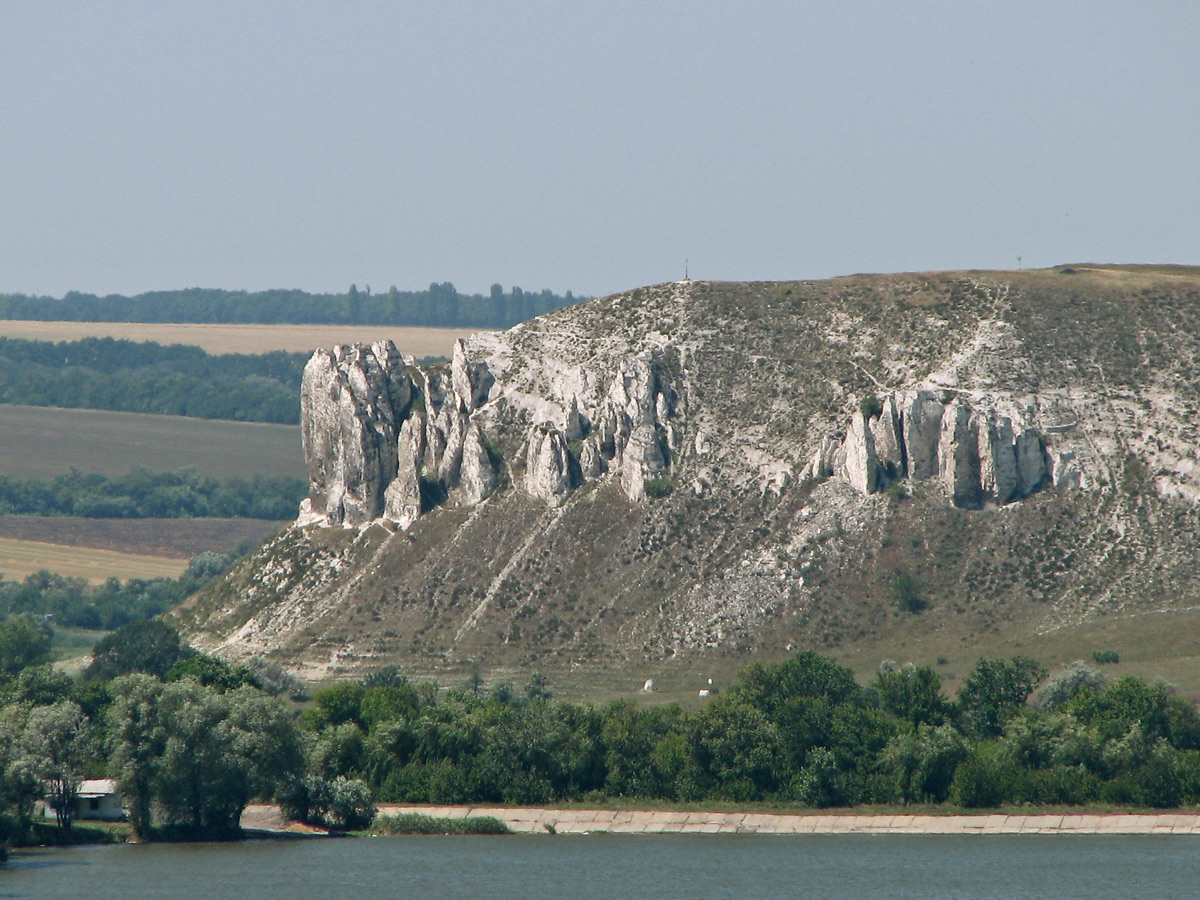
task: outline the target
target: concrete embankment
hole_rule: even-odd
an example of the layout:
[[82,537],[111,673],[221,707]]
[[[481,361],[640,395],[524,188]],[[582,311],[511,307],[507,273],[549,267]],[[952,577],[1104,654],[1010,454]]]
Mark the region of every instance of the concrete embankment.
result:
[[822,834],[1200,834],[1200,814],[1114,814],[966,815],[944,816],[914,815],[783,815],[760,813],[473,807],[469,806],[390,806],[380,806],[380,815],[415,813],[438,817],[492,816],[506,823],[513,831],[527,833],[606,833]]

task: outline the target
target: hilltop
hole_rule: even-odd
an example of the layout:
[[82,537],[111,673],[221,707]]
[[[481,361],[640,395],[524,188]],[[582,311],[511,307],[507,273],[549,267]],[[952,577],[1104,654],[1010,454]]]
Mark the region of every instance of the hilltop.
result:
[[416,674],[458,678],[474,661],[493,672],[541,669],[563,682],[600,691],[652,676],[668,687],[812,647],[868,672],[884,658],[942,663],[945,676],[982,653],[1027,653],[1050,663],[1108,647],[1121,649],[1122,667],[1200,688],[1196,646],[1186,637],[1200,599],[1200,455],[1200,268],[1073,265],[1038,271],[910,273],[782,283],[678,282],[640,289],[558,310],[503,332],[477,334],[460,344],[451,365],[418,368],[385,344],[317,352],[306,370],[303,423],[312,491],[301,521],[175,613],[198,647],[232,658],[268,655],[310,679],[354,674],[393,662]]

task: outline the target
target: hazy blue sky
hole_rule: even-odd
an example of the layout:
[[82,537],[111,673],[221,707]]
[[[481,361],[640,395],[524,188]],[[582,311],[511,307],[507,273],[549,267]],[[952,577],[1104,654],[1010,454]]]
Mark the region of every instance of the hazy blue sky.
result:
[[1071,261],[1200,262],[1200,2],[815,2],[758,3],[552,2],[63,2],[4,0],[0,4],[0,292],[128,292],[177,287],[345,289],[349,284],[409,288],[449,279],[464,291],[485,291],[491,283],[599,294],[681,277],[686,257],[696,278],[775,279],[937,268],[1039,266]]

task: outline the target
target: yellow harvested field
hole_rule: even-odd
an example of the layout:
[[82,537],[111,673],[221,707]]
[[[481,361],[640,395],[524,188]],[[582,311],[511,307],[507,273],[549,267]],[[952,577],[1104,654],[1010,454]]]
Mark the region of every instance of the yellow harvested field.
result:
[[121,553],[115,551],[0,538],[0,572],[5,580],[22,580],[28,575],[44,569],[66,576],[87,578],[90,582],[101,582],[112,575],[123,581],[131,578],[178,577],[185,569],[189,560]]
[[389,326],[211,324],[190,324],[55,322],[16,320],[0,320],[0,335],[12,338],[54,341],[69,341],[87,337],[110,337],[129,340],[196,345],[211,353],[263,353],[278,350],[293,352],[310,352],[314,349],[342,344],[391,339],[402,352],[418,358],[430,356],[450,356],[456,339],[470,335],[472,330]]

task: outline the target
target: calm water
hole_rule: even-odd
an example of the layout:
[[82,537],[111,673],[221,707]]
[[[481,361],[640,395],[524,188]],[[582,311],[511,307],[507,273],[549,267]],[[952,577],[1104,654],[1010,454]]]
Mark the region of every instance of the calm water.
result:
[[17,854],[0,874],[1,898],[191,898],[271,900],[418,898],[470,898],[474,900],[612,900],[725,898],[839,900],[1046,898],[1057,900],[1193,896],[1200,881],[1200,839],[1186,837],[1082,836],[564,836],[404,837],[201,845],[88,847]]

